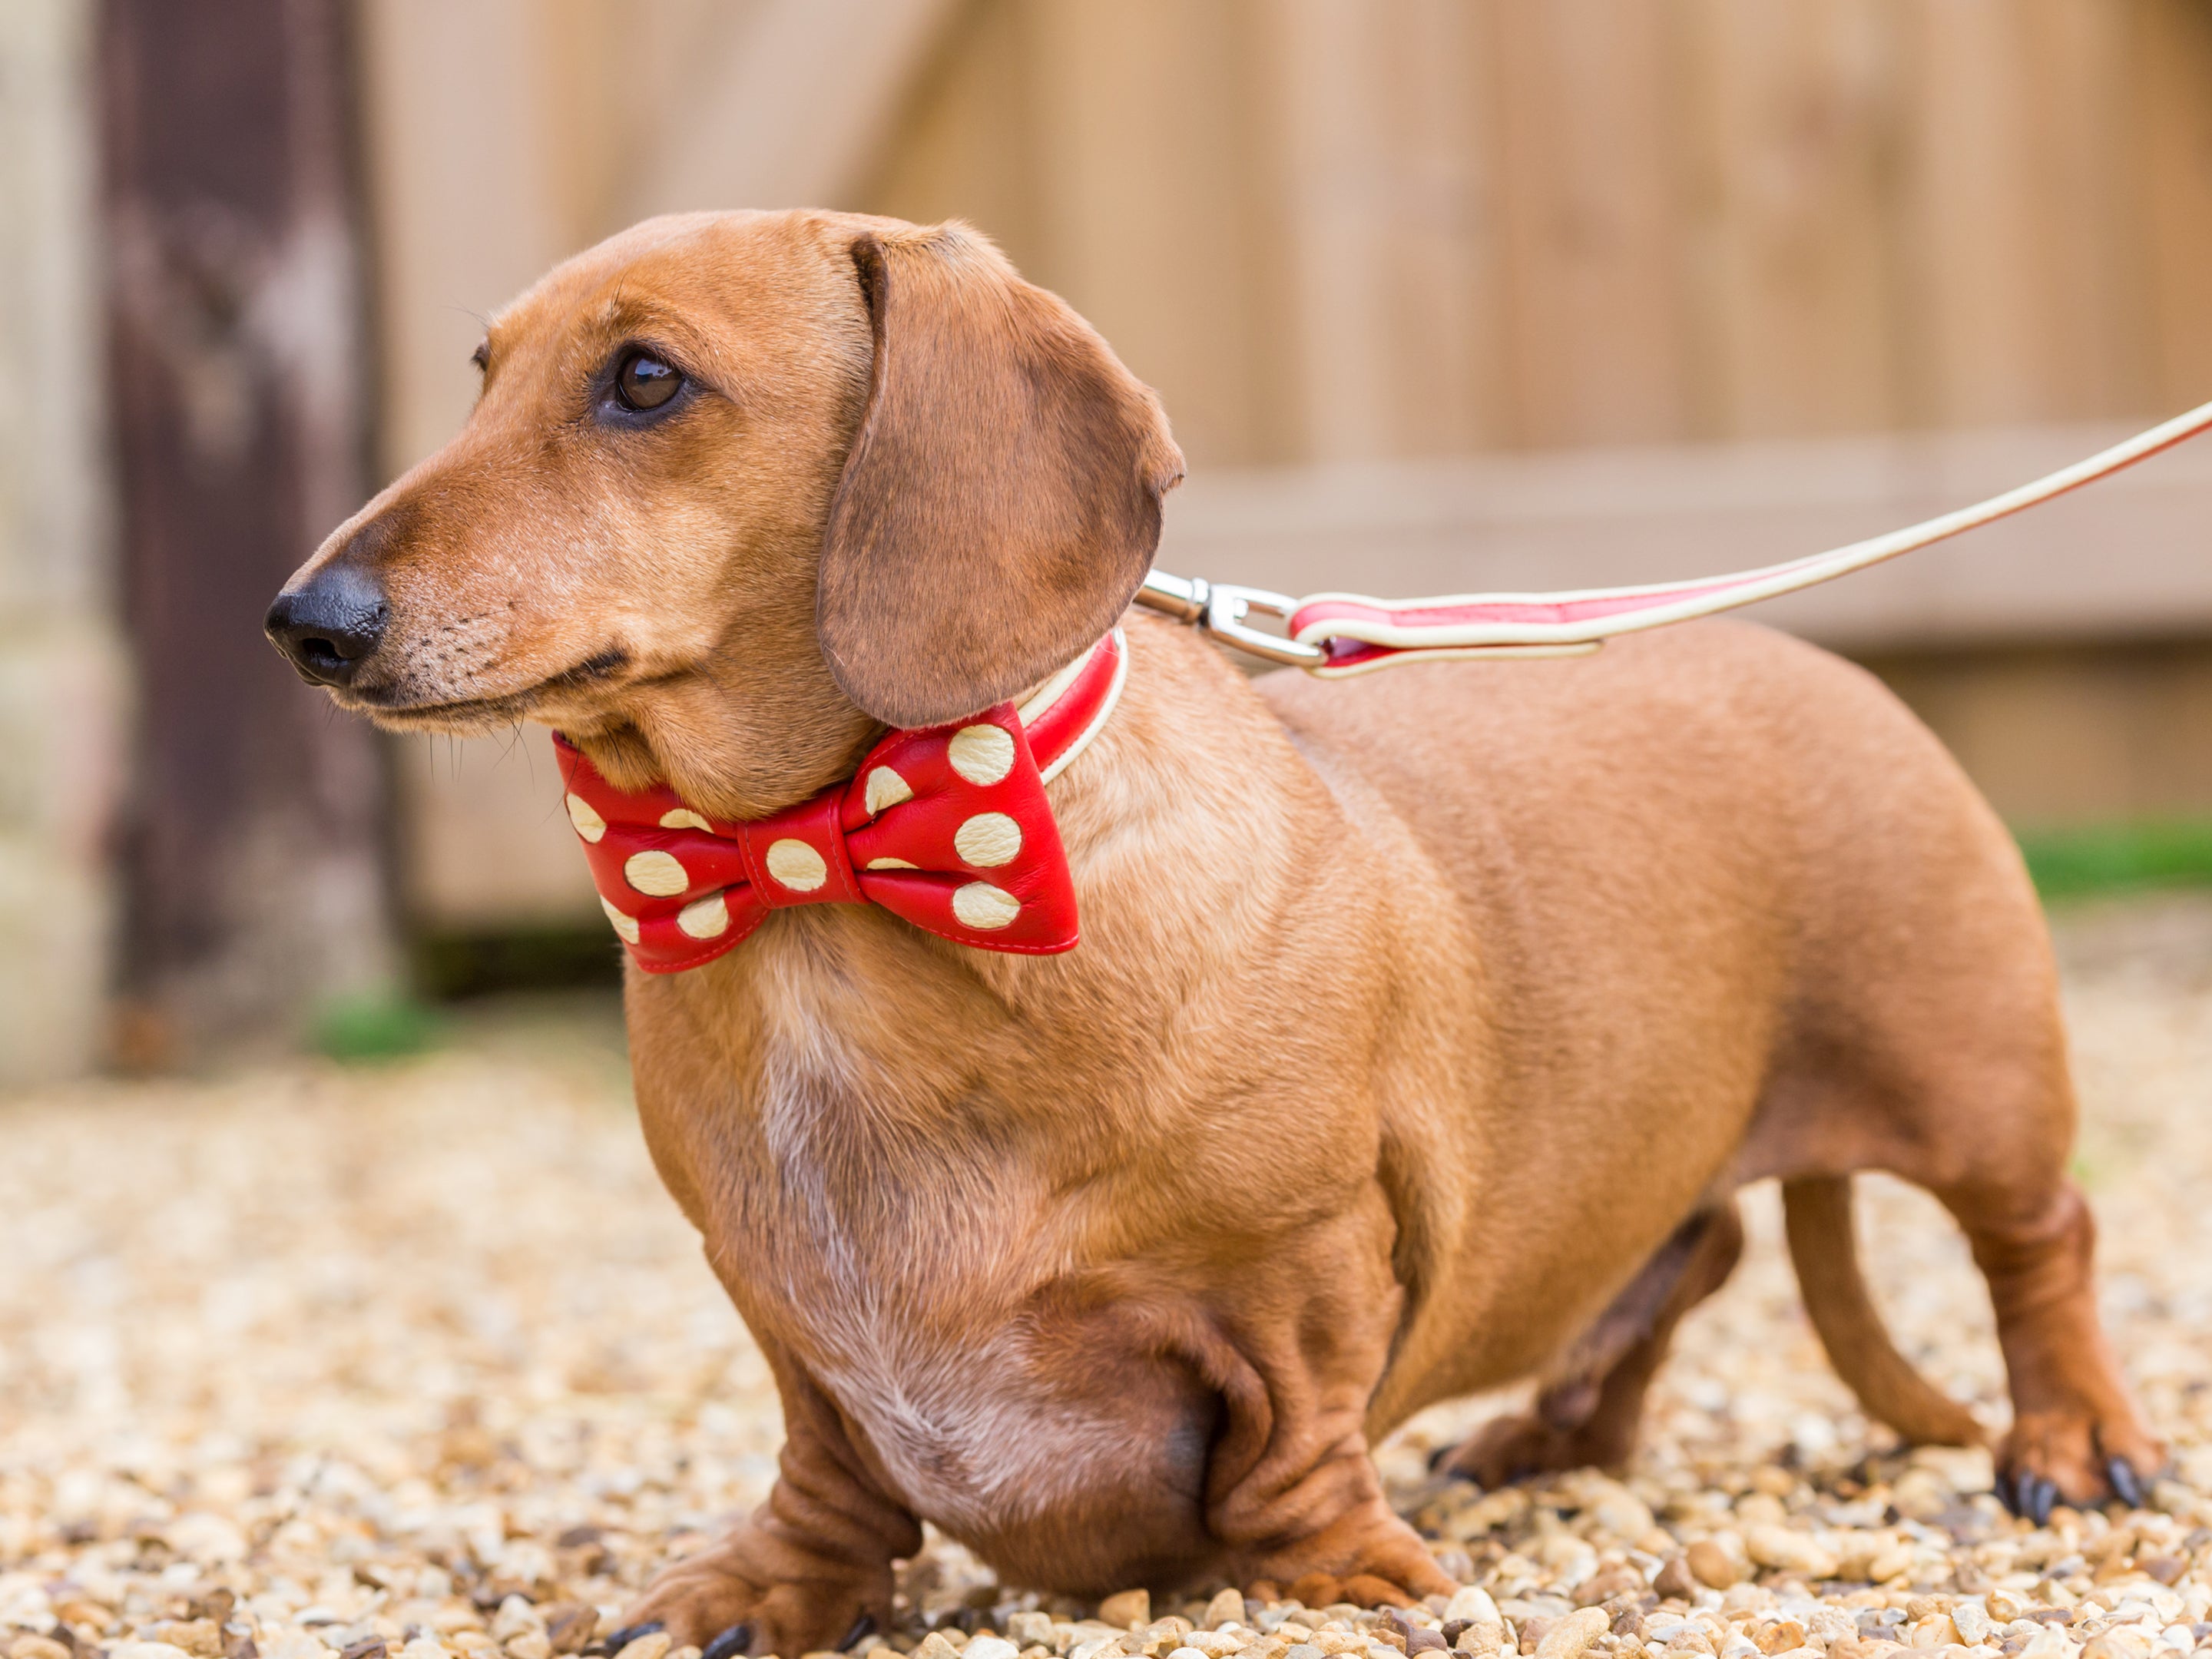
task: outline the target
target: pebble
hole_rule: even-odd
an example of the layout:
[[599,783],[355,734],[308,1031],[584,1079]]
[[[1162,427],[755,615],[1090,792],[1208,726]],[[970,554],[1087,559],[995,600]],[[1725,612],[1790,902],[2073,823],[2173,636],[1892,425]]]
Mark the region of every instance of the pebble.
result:
[[1468,1584],[1460,1588],[1448,1600],[1443,1616],[1447,1622],[1455,1620],[1471,1624],[1498,1624],[1501,1616],[1495,1601],[1488,1591],[1479,1585]]
[[508,1595],[499,1603],[489,1632],[494,1640],[504,1643],[531,1632],[543,1632],[545,1628],[544,1618],[528,1599],[520,1595]]
[[1597,1638],[1609,1633],[1612,1618],[1602,1607],[1592,1607],[1577,1610],[1553,1622],[1534,1648],[1535,1659],[1577,1659]]
[[1103,1623],[1131,1631],[1151,1623],[1151,1597],[1148,1590],[1140,1588],[1125,1590],[1105,1598],[1098,1604],[1097,1617]]
[[1737,1583],[1741,1576],[1735,1560],[1726,1550],[1711,1538],[1700,1538],[1689,1544],[1685,1558],[1690,1575],[1699,1583],[1716,1589],[1723,1589]]

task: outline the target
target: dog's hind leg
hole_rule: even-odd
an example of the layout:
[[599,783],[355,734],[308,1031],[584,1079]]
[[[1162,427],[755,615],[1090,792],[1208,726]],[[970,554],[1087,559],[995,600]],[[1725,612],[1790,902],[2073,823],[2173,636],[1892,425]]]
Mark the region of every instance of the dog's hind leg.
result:
[[1724,1283],[1741,1255],[1743,1232],[1733,1199],[1696,1213],[1674,1233],[1544,1381],[1530,1413],[1497,1419],[1437,1460],[1439,1469],[1492,1488],[1540,1474],[1587,1466],[1619,1468],[1634,1451],[1647,1389],[1664,1356],[1674,1328],[1685,1314]]
[[1996,1451],[1996,1490],[2008,1506],[2040,1524],[2057,1501],[2081,1505],[2115,1497],[2134,1506],[2144,1502],[2147,1480],[2166,1463],[2166,1449],[2149,1434],[2130,1399],[2098,1316],[2092,1274],[2095,1224],[2080,1190],[2062,1176],[2031,1194],[1963,1184],[1937,1194],[1967,1231],[1974,1258],[1988,1282],[2014,1405],[2014,1423]]
[[[2138,1502],[2166,1457],[2131,1405],[2099,1318],[2093,1280],[2094,1219],[2064,1169],[2075,1115],[2054,1000],[1997,1004],[1997,1016],[1941,1030],[1908,1032],[1915,1039],[1878,1052],[1873,1074],[1887,1086],[1864,1089],[1826,1119],[1849,1131],[1828,1135],[1820,1164],[1884,1169],[1935,1194],[1963,1228],[1990,1293],[2012,1397],[2014,1423],[1995,1449],[1996,1493],[2014,1511],[2040,1523],[2057,1503]],[[1883,1333],[1856,1268],[1847,1176],[1826,1174],[1785,1181],[1790,1245],[1809,1311],[1838,1370],[1869,1413],[1912,1443],[1973,1443],[1983,1437],[1971,1417],[1917,1376]]]
[[[1975,915],[1921,920],[1911,970],[1858,975],[1859,1005],[1833,1027],[1853,1036],[1820,1052],[1820,1093],[1777,1096],[1793,1109],[1776,1114],[1802,1144],[1780,1164],[1821,1173],[1785,1180],[1793,1253],[1808,1304],[1837,1369],[1873,1414],[1912,1441],[1970,1441],[1979,1437],[1971,1419],[1912,1375],[1881,1330],[1856,1275],[1843,1170],[1881,1169],[1930,1191],[1960,1224],[1987,1284],[2008,1373],[2014,1421],[1995,1450],[1996,1494],[2013,1510],[2040,1523],[2056,1503],[2136,1502],[2166,1457],[2130,1401],[2099,1318],[2093,1279],[2094,1220],[2066,1169],[2077,1117],[2054,980],[2032,909],[2008,915],[1985,896]],[[1945,950],[1953,939],[1975,948]]]

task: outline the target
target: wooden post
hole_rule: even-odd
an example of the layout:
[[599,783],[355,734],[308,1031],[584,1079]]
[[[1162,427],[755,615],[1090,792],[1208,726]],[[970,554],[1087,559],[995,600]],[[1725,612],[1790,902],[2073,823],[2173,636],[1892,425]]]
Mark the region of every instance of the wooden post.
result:
[[111,262],[112,376],[125,613],[140,693],[137,754],[127,814],[123,977],[131,1000],[125,1057],[157,1064],[241,1038],[289,1036],[319,1003],[387,987],[394,963],[385,865],[382,774],[374,733],[297,681],[261,635],[260,617],[283,579],[362,497],[365,475],[355,205],[343,0],[229,0],[220,7],[177,6],[166,0],[106,0],[100,64]]
[[0,400],[0,1089],[82,1071],[98,1060],[106,1039],[112,892],[107,858],[120,738],[120,657],[112,630],[100,455],[98,325],[90,0],[22,0],[0,7],[0,383],[14,394]]

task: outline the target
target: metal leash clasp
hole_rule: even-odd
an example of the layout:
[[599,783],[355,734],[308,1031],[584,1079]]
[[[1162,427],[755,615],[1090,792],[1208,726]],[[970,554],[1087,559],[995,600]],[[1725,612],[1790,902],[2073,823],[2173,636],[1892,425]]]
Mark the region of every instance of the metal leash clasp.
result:
[[1329,653],[1321,646],[1300,643],[1247,625],[1246,617],[1255,613],[1289,620],[1299,602],[1288,595],[1238,585],[1209,583],[1205,578],[1181,578],[1156,570],[1148,574],[1135,597],[1137,602],[1174,618],[1197,625],[1207,636],[1245,653],[1279,664],[1310,668],[1327,662]]

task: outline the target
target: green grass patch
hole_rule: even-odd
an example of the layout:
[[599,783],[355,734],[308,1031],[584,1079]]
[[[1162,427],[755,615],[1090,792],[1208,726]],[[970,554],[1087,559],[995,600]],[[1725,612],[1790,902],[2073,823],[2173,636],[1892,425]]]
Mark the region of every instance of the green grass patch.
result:
[[2172,886],[2212,885],[2212,819],[2175,819],[2057,829],[2016,830],[2015,835],[2038,890],[2046,899],[2082,897]]
[[325,1006],[315,1022],[313,1038],[315,1049],[330,1058],[348,1064],[372,1063],[419,1054],[434,1044],[442,1033],[442,1021],[422,1003],[401,994],[375,994],[339,999]]

